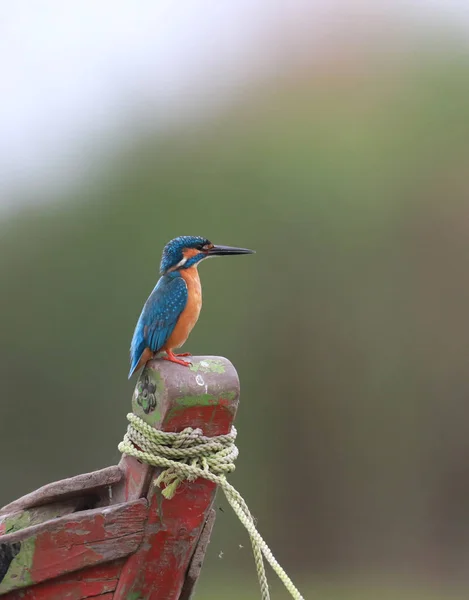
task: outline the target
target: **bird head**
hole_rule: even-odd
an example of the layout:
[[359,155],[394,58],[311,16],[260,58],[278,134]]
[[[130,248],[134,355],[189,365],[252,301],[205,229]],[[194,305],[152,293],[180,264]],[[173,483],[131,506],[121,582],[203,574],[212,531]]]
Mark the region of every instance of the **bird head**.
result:
[[164,248],[160,268],[161,274],[177,270],[189,268],[195,265],[205,258],[216,256],[247,254],[253,254],[253,250],[235,247],[215,245],[205,238],[197,236],[180,236],[170,241]]

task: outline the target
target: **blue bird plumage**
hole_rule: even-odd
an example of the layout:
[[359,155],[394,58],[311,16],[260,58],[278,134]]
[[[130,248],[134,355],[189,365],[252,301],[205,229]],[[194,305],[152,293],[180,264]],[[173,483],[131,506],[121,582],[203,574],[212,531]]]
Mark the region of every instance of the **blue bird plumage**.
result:
[[131,359],[130,378],[137,367],[143,353],[147,347],[154,353],[158,352],[165,344],[173,331],[179,316],[186,306],[188,294],[186,283],[179,273],[176,271],[162,276],[147,300],[144,306],[135,330],[130,349]]
[[168,360],[184,365],[191,364],[177,359],[171,350],[183,344],[196,321],[201,307],[201,295],[200,282],[196,267],[200,261],[211,256],[254,253],[250,250],[226,246],[216,246],[205,238],[197,236],[181,236],[170,241],[164,248],[160,266],[161,277],[144,305],[133,335],[130,350],[130,366],[129,378],[145,362],[155,354],[165,349]]

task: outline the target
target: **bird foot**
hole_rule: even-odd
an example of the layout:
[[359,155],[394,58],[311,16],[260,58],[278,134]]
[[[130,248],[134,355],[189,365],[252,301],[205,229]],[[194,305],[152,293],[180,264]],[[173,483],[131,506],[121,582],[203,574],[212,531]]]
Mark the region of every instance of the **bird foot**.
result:
[[174,353],[174,356],[179,357],[185,357],[192,356],[190,352],[186,352],[184,353]]
[[161,357],[165,360],[188,367],[192,365],[193,364],[187,361],[181,360],[172,352],[168,352],[169,351],[166,352],[167,356]]

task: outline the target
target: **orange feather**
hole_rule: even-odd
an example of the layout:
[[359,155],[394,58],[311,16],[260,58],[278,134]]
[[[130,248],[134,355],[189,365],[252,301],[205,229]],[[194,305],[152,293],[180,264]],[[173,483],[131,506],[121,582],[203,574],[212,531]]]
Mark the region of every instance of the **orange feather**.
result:
[[180,348],[184,344],[193,328],[198,320],[202,305],[202,293],[200,280],[197,268],[197,265],[186,269],[181,269],[180,273],[186,283],[188,291],[188,298],[186,306],[182,312],[171,335],[163,348],[164,350]]

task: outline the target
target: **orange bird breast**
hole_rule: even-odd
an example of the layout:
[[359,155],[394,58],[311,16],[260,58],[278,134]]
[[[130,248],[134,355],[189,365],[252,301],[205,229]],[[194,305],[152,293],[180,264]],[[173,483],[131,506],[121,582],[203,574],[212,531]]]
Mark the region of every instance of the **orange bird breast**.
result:
[[163,349],[175,349],[180,347],[184,344],[193,328],[198,320],[202,305],[202,293],[200,280],[197,268],[198,267],[194,266],[180,271],[181,275],[186,283],[188,291],[188,298],[186,306],[182,312],[171,335]]

